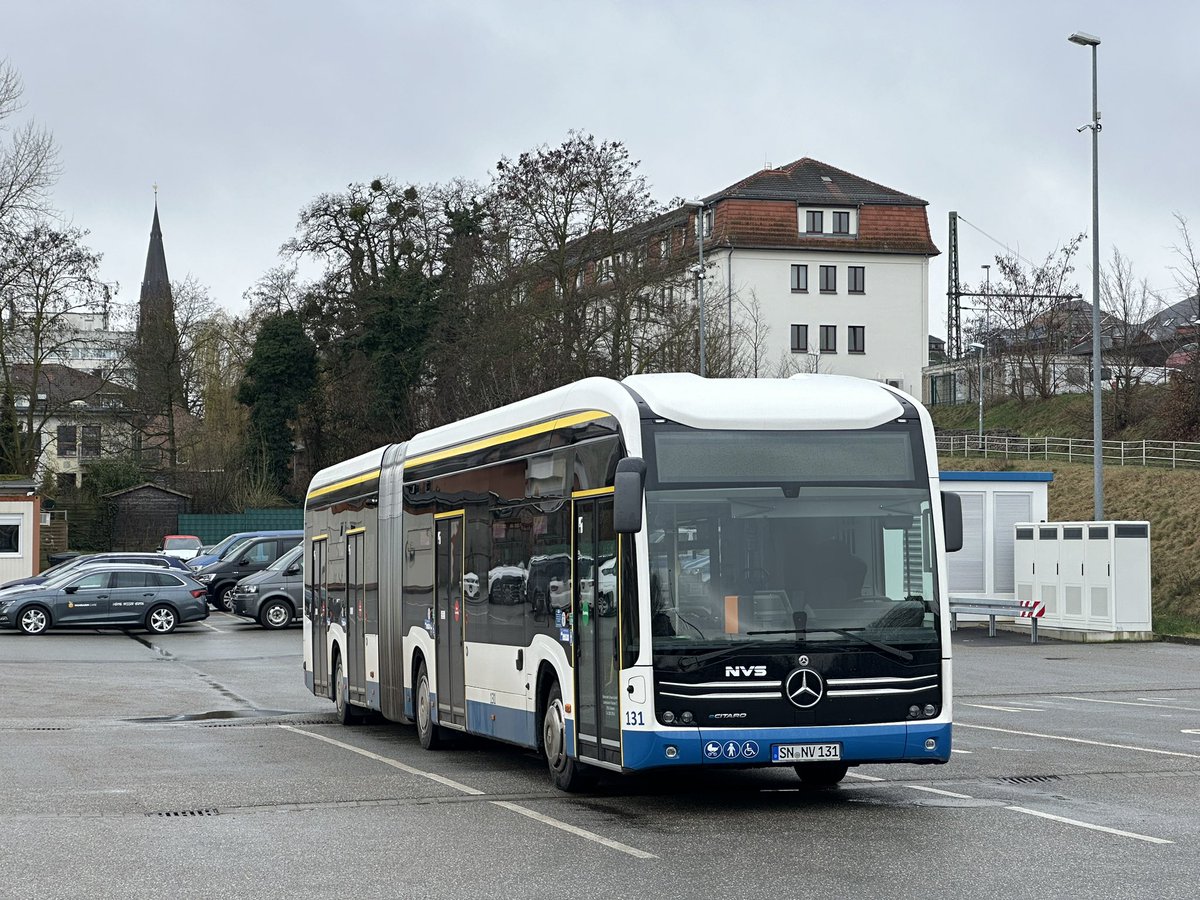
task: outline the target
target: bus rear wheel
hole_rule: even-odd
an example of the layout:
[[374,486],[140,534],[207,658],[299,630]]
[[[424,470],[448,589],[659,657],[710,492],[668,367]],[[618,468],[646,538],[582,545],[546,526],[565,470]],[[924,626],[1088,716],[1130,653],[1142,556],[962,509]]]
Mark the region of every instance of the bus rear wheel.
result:
[[559,685],[556,681],[549,691],[543,720],[542,739],[544,754],[547,761],[552,779],[556,787],[566,792],[577,792],[587,789],[593,781],[592,774],[585,765],[570,756],[568,752],[565,729],[565,710]]
[[415,714],[419,741],[422,747],[427,750],[438,750],[443,741],[441,730],[433,720],[432,700],[427,669],[423,660],[419,665],[416,682]]
[[335,704],[335,708],[337,720],[344,726],[358,724],[360,716],[356,708],[348,700],[348,686],[346,682],[342,660],[339,655],[336,662],[331,690]]
[[795,765],[794,768],[804,786],[815,788],[826,788],[835,786],[845,778],[849,767],[847,763],[815,762]]

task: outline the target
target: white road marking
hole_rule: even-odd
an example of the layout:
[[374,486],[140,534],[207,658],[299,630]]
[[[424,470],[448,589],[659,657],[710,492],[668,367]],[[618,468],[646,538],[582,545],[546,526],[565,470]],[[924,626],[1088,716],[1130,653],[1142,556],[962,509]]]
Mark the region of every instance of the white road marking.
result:
[[1060,699],[1096,703],[1119,705],[1126,705],[1148,709],[1160,709],[1164,708],[1195,712],[1200,712],[1200,708],[1187,707],[1174,705],[1160,705],[1166,701],[1153,701],[1158,705],[1152,706],[1148,706],[1142,702],[1110,700],[1072,696],[1056,696],[1056,699]]
[[876,782],[885,781],[882,778],[874,776],[859,773],[851,771],[847,773],[847,777],[868,781]]
[[220,629],[219,629],[211,625],[206,622],[197,623],[215,632],[220,633],[227,633]]
[[918,785],[911,785],[904,785],[910,789],[960,799],[974,799],[971,796],[934,788]]
[[960,701],[960,705],[977,708],[1008,712],[1021,712],[1044,711],[1043,709],[1037,708],[1016,707],[1008,706],[993,705],[964,703]]
[[434,781],[469,795],[482,795],[484,792],[437,774],[418,769],[398,761],[332,738],[289,725],[279,724],[281,728],[319,740],[393,767],[405,772]]
[[1018,806],[1007,806],[1006,809],[1074,826],[1097,831],[1157,844],[1173,844],[1173,841],[1085,822]]
[[[286,724],[280,724],[280,728],[322,741],[411,774],[428,779],[469,795],[482,796],[485,792],[437,774],[425,771],[347,743]],[[626,854],[642,859],[658,859],[656,855],[604,837],[598,834],[537,812],[521,805],[507,801],[487,801],[492,805],[500,807]]]
[[630,846],[601,836],[595,833],[561,821],[508,801],[488,801],[493,805],[498,806],[588,840],[593,841],[640,859],[656,859],[655,855]]
[[1029,732],[996,727],[969,724],[956,721],[955,727],[978,729],[1015,735],[1057,740],[1088,745],[1150,753],[1160,755],[1174,756],[1195,759],[1200,759],[1200,754],[1196,754],[1103,742],[1057,735]]
[[[1141,834],[1094,824],[1014,805],[1008,805],[1005,809],[1043,818],[1065,824],[1157,844],[1173,844],[1173,841]],[[904,786],[914,790],[960,799],[975,799],[969,795],[962,794],[930,787],[910,784]]]
[[974,752],[968,750],[956,749],[952,748],[952,753],[967,754],[971,754]]

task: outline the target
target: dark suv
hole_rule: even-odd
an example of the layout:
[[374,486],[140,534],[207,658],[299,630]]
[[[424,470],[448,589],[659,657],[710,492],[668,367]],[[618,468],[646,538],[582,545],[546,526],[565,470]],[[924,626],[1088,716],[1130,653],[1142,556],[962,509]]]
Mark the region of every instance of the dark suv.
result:
[[229,592],[240,579],[264,569],[301,542],[302,535],[289,536],[264,536],[247,538],[227,551],[222,559],[202,567],[194,573],[194,577],[207,588],[210,603],[219,610],[231,611]]
[[280,629],[294,621],[299,621],[302,612],[303,582],[303,547],[298,545],[262,571],[242,579],[227,595],[233,614],[256,620],[265,629]]

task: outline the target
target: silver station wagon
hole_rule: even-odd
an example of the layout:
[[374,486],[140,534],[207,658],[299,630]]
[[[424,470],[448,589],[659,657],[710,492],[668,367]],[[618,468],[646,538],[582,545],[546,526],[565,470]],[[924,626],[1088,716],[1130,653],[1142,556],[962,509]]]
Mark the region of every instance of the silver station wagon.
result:
[[51,627],[142,627],[154,634],[169,634],[180,624],[204,620],[208,615],[207,590],[192,577],[176,570],[133,565],[108,564],[85,567],[51,579],[41,585],[0,590],[0,628],[14,628],[31,635],[41,634]]

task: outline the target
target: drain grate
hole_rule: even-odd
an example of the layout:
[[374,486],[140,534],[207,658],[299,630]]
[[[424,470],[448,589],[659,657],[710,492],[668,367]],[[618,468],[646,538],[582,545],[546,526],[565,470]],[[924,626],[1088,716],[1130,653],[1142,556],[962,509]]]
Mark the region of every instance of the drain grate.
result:
[[56,726],[36,726],[34,727],[28,727],[22,730],[28,731],[45,732],[60,732],[68,730],[66,727]]
[[1010,784],[1031,784],[1051,782],[1060,780],[1062,776],[1056,775],[1033,775],[1031,776],[1025,776],[1003,777],[998,779],[999,782]]
[[213,808],[165,811],[163,811],[145,814],[149,817],[174,818],[201,817],[215,816],[220,814],[218,809]]

